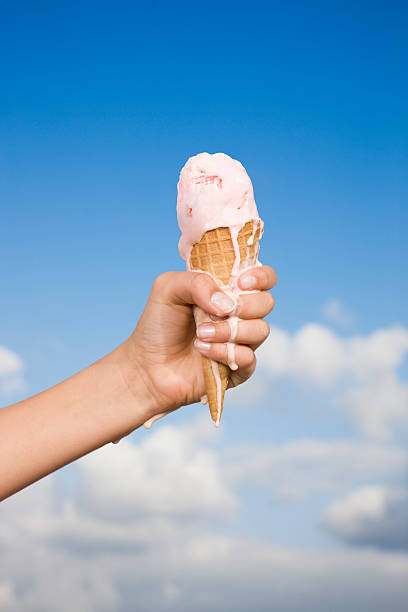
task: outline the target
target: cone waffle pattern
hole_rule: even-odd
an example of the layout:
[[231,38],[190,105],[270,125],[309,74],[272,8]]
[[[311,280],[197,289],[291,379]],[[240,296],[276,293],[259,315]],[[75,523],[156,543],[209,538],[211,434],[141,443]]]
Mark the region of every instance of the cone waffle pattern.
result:
[[[190,269],[208,272],[228,287],[235,259],[235,252],[229,227],[220,227],[206,232],[198,243],[193,246],[190,257]],[[211,361],[208,357],[202,356],[203,370],[210,412],[213,421],[217,423],[218,409],[216,381],[213,370],[213,364],[218,370],[221,382],[221,416],[225,391],[228,385],[230,368],[226,365]],[[261,224],[259,220],[252,244],[247,244],[253,234],[253,221],[246,223],[238,235],[238,243],[240,255],[240,263],[247,262],[248,268],[256,265],[259,249],[259,241],[261,230]]]

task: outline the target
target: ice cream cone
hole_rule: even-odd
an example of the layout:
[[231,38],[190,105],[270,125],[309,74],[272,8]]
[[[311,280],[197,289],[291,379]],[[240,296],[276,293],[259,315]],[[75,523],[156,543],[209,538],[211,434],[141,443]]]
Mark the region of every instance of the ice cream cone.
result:
[[[177,187],[177,216],[181,234],[178,251],[187,264],[187,269],[205,272],[211,275],[219,285],[221,289],[235,299],[240,292],[238,285],[238,277],[243,270],[259,265],[258,258],[259,242],[263,229],[263,223],[259,217],[254,195],[252,183],[243,165],[238,161],[223,153],[210,154],[203,152],[188,159],[181,171]],[[216,424],[220,423],[224,394],[228,384],[230,369],[234,370],[238,367],[234,360],[235,350],[234,343],[238,320],[236,316],[230,317],[231,339],[227,345],[228,361],[229,367],[203,357],[203,370],[211,415]],[[210,320],[210,316],[195,306],[194,313],[196,324]]]
[[[235,244],[229,227],[219,227],[205,232],[200,241],[192,246],[189,262],[190,269],[209,273],[224,287],[231,289],[230,285],[233,269],[238,273],[243,269],[256,266],[259,249],[259,241],[263,223],[258,219],[246,222],[238,233]],[[214,361],[202,356],[203,371],[210,412],[213,421],[218,427],[222,413],[224,396],[227,388],[231,371],[228,366]],[[196,325],[208,319],[208,315],[196,307],[195,313]]]

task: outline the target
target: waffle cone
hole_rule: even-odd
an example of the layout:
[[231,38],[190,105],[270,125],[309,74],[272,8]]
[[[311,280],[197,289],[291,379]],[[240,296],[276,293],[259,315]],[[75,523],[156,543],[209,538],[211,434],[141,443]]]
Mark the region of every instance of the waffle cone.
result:
[[[190,256],[189,266],[191,270],[197,270],[209,273],[225,286],[229,285],[236,256],[230,230],[227,226],[207,231],[203,236],[200,241],[193,246]],[[218,425],[222,414],[224,395],[227,388],[231,371],[227,365],[213,361],[202,355],[202,364],[207,396],[212,420]],[[254,234],[254,221],[248,221],[240,231],[238,237],[240,268],[245,262],[245,267],[252,267],[256,265],[259,248],[259,241],[261,233],[261,223],[259,220]],[[197,324],[204,320],[208,320],[208,316],[196,307],[195,316]],[[220,381],[217,387],[217,371]]]

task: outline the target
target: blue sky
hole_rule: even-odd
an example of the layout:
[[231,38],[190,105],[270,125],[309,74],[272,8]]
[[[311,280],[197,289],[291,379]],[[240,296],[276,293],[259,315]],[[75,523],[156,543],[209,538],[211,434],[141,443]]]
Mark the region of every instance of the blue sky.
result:
[[[253,181],[259,211],[266,224],[260,258],[277,269],[276,309],[269,319],[275,329],[262,355],[252,391],[238,390],[227,399],[221,433],[207,428],[207,410],[196,406],[174,415],[148,432],[137,431],[117,454],[122,474],[134,452],[149,458],[149,440],[161,442],[171,458],[176,447],[184,463],[208,455],[216,467],[201,483],[203,491],[218,491],[225,504],[209,504],[203,515],[180,493],[195,530],[182,532],[170,499],[166,516],[171,534],[181,533],[187,544],[205,530],[209,559],[227,539],[234,558],[239,558],[241,545],[253,551],[255,568],[269,568],[262,545],[290,551],[292,571],[279,610],[298,609],[288,594],[297,590],[300,558],[313,569],[306,582],[316,586],[316,600],[326,610],[315,555],[330,550],[332,573],[321,580],[335,592],[335,576],[343,572],[350,596],[339,591],[339,610],[387,605],[352,581],[355,563],[402,607],[408,590],[377,568],[391,558],[395,567],[408,568],[408,538],[402,532],[397,554],[388,516],[408,516],[405,448],[407,440],[407,242],[408,162],[407,11],[403,2],[269,2],[181,3],[71,2],[0,2],[0,296],[0,345],[9,351],[0,364],[0,400],[3,405],[44,389],[100,357],[126,338],[135,325],[156,275],[168,269],[184,269],[177,250],[176,187],[179,171],[190,154],[222,151],[242,161]],[[83,496],[83,487],[104,479],[105,455],[101,452],[4,503],[5,521],[31,500],[43,520],[57,523],[59,536],[29,531],[23,512],[15,530],[15,543],[24,534],[27,550],[41,545],[51,565],[60,554],[71,596],[85,609],[127,609],[132,585],[112,578],[110,595],[94,590],[87,600],[73,567],[97,559],[103,576],[108,570],[98,556],[85,558],[75,550],[88,546],[54,499],[62,496],[76,510],[77,524],[100,520],[101,506],[111,504],[110,528],[122,519],[121,501],[105,500],[95,484],[94,501]],[[200,594],[205,581],[194,580],[195,565],[185,585],[175,576],[157,578],[155,609],[183,609],[192,592]],[[0,595],[11,609],[32,609],[32,601],[40,601],[43,609],[53,609],[52,597],[60,601],[63,586],[56,583],[53,594],[44,594],[39,576],[32,574],[34,600],[18,600],[18,566],[12,564]],[[271,609],[268,579],[258,584],[258,609]],[[213,610],[223,609],[222,584],[211,602]],[[153,605],[144,578],[137,588],[147,590],[140,609]],[[165,556],[175,543],[163,534],[161,555]],[[279,575],[286,562],[279,555],[270,562]],[[381,506],[382,523],[363,514]],[[214,531],[210,517],[214,510],[223,517]],[[137,496],[128,514],[141,518]],[[252,595],[249,587],[243,590],[235,608]],[[281,484],[276,462],[292,487]],[[180,570],[192,568],[186,551]],[[353,460],[366,467],[354,476]],[[240,468],[240,478],[233,472],[234,456]],[[251,459],[255,462],[251,475],[244,477]],[[144,483],[123,483],[124,491]],[[255,485],[260,469],[268,476]],[[158,473],[156,485],[159,490],[165,475]],[[319,456],[329,472],[322,476]],[[361,527],[372,520],[370,534]],[[211,567],[200,569],[210,579]],[[345,525],[346,512],[355,522]]]

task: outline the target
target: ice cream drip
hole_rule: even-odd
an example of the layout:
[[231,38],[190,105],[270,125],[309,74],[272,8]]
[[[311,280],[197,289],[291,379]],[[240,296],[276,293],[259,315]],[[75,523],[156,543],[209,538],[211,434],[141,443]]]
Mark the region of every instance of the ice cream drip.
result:
[[[187,269],[204,272],[210,275],[224,292],[228,294],[237,304],[239,294],[244,293],[238,286],[238,277],[246,270],[261,265],[258,260],[259,240],[263,232],[263,223],[258,214],[251,181],[241,163],[222,153],[211,154],[202,153],[189,159],[182,170],[178,184],[177,211],[179,225],[182,233],[179,243],[180,254],[185,259]],[[207,233],[217,228],[228,228],[232,263],[224,282],[209,270],[197,265],[199,258],[195,252],[196,247]],[[226,344],[228,365],[231,372],[239,368],[236,363],[235,348],[239,319],[234,313],[228,320],[230,327],[230,337]],[[222,407],[223,391],[219,368],[217,362],[211,361],[211,369],[215,383],[217,400],[217,415],[214,424],[219,425]],[[196,325],[210,320],[210,316],[195,306],[194,311]],[[242,229],[245,237],[244,245],[241,236]]]
[[227,352],[228,364],[231,370],[234,371],[238,369],[238,365],[235,362],[235,340],[237,335],[238,329],[239,318],[235,315],[229,317],[228,321],[230,329],[230,336],[227,345]]
[[[177,212],[179,226],[182,233],[179,243],[180,254],[185,259],[187,269],[203,272],[210,275],[222,290],[238,304],[239,294],[253,292],[243,291],[238,287],[238,277],[246,270],[261,265],[258,260],[259,241],[263,232],[263,223],[258,214],[251,181],[242,164],[223,153],[202,153],[188,159],[180,174],[178,183]],[[229,228],[229,244],[232,245],[230,256],[233,260],[224,282],[208,270],[192,264],[191,255],[193,250],[208,232],[219,228]],[[235,348],[239,319],[234,313],[227,319],[230,327],[230,337],[226,344],[228,365],[231,372],[239,368],[236,363]],[[211,369],[216,386],[217,406],[216,426],[219,426],[224,391],[217,362],[211,361]],[[209,315],[195,305],[194,314],[196,325],[211,320]],[[155,418],[146,423],[147,428],[157,419]],[[201,399],[204,404],[208,398],[205,394]],[[242,230],[245,237],[244,248],[241,234]]]
[[[193,269],[210,275],[220,288],[238,305],[240,294],[253,293],[255,291],[242,291],[238,286],[238,278],[244,271],[261,265],[258,260],[259,240],[263,233],[263,222],[259,217],[255,201],[251,180],[242,164],[223,153],[202,153],[188,159],[180,174],[178,183],[177,212],[179,226],[182,233],[179,243],[179,250],[188,270]],[[206,232],[218,228],[228,228],[234,253],[234,257],[228,283],[224,283],[211,272],[196,267],[192,268],[190,257],[194,246],[200,242]],[[227,320],[230,327],[230,336],[226,344],[228,366],[231,371],[237,370],[235,351],[239,320],[234,311]],[[214,425],[219,426],[223,399],[222,383],[217,362],[211,360],[211,368],[217,389],[217,415]],[[211,321],[210,315],[196,306],[193,309],[196,326],[202,323]],[[240,247],[240,233],[250,222],[253,228],[245,243],[246,247],[244,251]],[[169,413],[165,412],[157,415],[146,421],[145,427],[150,428],[155,421]],[[207,393],[200,398],[203,404],[208,402]],[[256,248],[251,250],[256,238]]]

